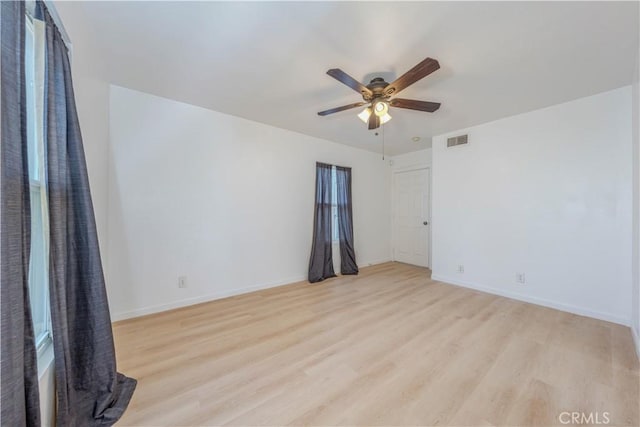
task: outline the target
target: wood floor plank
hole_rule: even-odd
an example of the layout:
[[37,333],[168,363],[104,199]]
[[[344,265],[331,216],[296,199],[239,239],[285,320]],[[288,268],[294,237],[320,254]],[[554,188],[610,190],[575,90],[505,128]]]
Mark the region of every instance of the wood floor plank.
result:
[[430,280],[430,270],[399,263],[386,263],[362,269],[360,275],[339,277],[318,284],[298,283],[115,323],[114,330],[119,370],[138,379],[138,388],[119,426],[248,425],[506,425],[562,425],[558,418],[561,411],[608,412],[612,425],[639,426],[640,373],[629,328],[450,285]]

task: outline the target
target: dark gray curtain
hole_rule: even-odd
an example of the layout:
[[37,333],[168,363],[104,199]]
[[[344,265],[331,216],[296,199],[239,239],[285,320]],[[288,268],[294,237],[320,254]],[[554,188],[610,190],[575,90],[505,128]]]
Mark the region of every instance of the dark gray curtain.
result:
[[30,246],[30,197],[28,167],[26,125],[26,100],[24,58],[25,36],[25,7],[22,1],[2,1],[0,5],[1,123],[1,147],[0,151],[1,177],[1,303],[1,403],[0,426],[40,426],[40,416],[36,350],[29,298],[28,281]]
[[332,238],[331,227],[332,217],[331,213],[332,205],[332,185],[331,176],[332,166],[318,162],[316,165],[316,185],[313,238],[308,277],[309,282],[314,283],[335,276],[332,257]]
[[42,3],[38,3],[38,16],[44,18],[46,25],[45,143],[51,241],[50,246],[50,293],[57,394],[57,426],[108,426],[114,424],[125,411],[136,385],[136,381],[117,372],[114,346],[107,298],[80,128],[75,104],[68,53],[61,36],[46,8]]
[[338,219],[341,261],[341,274],[345,275],[350,274],[358,274],[358,267],[356,261],[354,246],[353,227],[351,179],[351,168],[336,166],[337,201]]

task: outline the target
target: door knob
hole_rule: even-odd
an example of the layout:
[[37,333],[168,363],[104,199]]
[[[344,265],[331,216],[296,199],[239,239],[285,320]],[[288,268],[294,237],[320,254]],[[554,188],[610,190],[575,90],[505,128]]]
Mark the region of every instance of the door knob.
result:
[[424,221],[423,224],[423,225],[427,226],[425,225],[428,225],[428,221]]

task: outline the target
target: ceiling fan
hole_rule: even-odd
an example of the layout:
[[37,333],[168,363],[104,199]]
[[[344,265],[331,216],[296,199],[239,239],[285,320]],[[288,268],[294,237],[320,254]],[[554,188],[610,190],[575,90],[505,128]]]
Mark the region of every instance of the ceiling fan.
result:
[[382,77],[377,77],[371,80],[369,84],[365,86],[338,68],[328,70],[327,74],[361,94],[364,101],[342,106],[319,112],[316,114],[323,116],[369,104],[358,116],[362,120],[368,124],[368,129],[375,129],[392,118],[388,113],[389,106],[428,112],[434,112],[440,107],[440,103],[398,98],[391,98],[407,87],[439,69],[439,64],[437,60],[430,58],[426,58],[392,83],[387,83]]

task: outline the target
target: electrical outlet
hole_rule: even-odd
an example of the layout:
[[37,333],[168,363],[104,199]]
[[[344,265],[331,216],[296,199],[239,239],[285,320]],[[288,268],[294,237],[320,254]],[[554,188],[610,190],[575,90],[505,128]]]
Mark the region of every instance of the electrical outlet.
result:
[[520,284],[525,284],[525,274],[523,273],[516,273],[516,282]]
[[458,265],[458,270],[457,268],[458,273],[464,273],[464,265]]
[[185,276],[182,276],[178,277],[178,287],[181,288],[186,288],[187,286],[187,277]]

